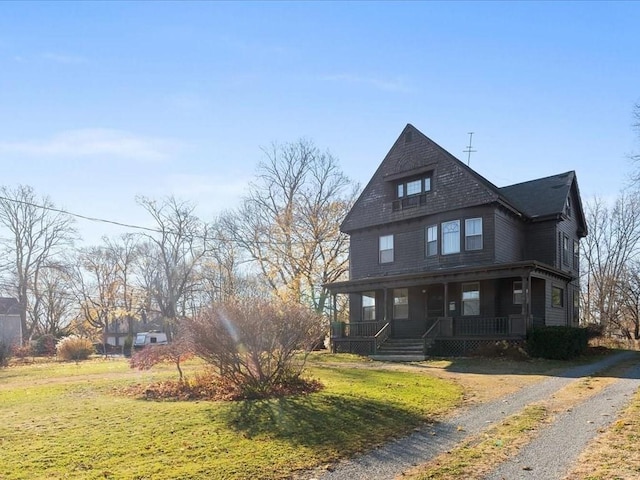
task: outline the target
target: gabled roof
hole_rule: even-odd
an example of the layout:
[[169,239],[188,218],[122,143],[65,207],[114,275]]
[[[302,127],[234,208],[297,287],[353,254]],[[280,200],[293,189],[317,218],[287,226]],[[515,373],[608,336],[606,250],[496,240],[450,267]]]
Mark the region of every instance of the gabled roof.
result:
[[575,170],[563,173],[499,188],[500,194],[504,197],[530,220],[541,220],[560,216],[564,214],[567,199],[571,196],[578,201],[574,208],[578,213],[578,220],[581,235],[586,235],[587,229],[576,177]]
[[[410,124],[408,123],[366,186],[341,225],[341,230],[345,232],[406,219],[412,216],[430,214],[440,211],[485,204],[500,200],[499,189],[493,184],[459,160]],[[455,189],[466,193],[458,196],[453,200],[441,198],[432,198],[432,204],[426,209],[402,212],[392,212],[390,202],[381,202],[380,199],[389,198],[389,181],[421,173],[432,169],[445,166],[450,169],[450,174],[436,189]]]
[[[524,218],[533,221],[557,218],[563,215],[567,197],[573,192],[573,198],[576,202],[575,208],[578,213],[579,234],[586,235],[587,228],[575,174],[573,171],[500,188],[473,170],[410,124],[407,124],[343,221],[341,231],[348,233],[357,229],[371,227],[447,211],[493,203],[498,203]],[[393,211],[391,203],[387,199],[393,197],[393,182],[399,179],[422,174],[429,171],[438,171],[438,182],[426,207],[402,211]],[[445,191],[465,192],[463,195],[441,195]]]
[[560,174],[503,187],[499,189],[501,194],[506,198],[510,200],[515,207],[527,216],[531,218],[552,216],[562,213],[572,184],[575,178],[575,172],[572,171]]

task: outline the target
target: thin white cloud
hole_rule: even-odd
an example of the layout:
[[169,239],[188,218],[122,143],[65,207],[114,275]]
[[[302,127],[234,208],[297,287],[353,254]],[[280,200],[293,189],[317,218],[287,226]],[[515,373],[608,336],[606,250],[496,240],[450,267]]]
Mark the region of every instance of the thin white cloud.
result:
[[55,53],[51,52],[47,52],[42,55],[43,59],[56,63],[68,65],[85,63],[87,62],[86,58],[80,56],[74,55]]
[[405,93],[411,90],[404,79],[400,77],[386,79],[373,76],[365,76],[346,73],[341,74],[324,75],[322,79],[326,81],[350,83],[353,84],[368,85],[380,90]]
[[62,132],[44,140],[36,140],[20,142],[0,142],[0,153],[19,154],[41,157],[81,157],[106,156],[147,161],[158,161],[166,158],[178,148],[177,143],[164,139],[137,136],[126,132],[117,130],[97,129],[81,129]]
[[217,175],[175,174],[167,177],[162,188],[164,192],[169,191],[178,198],[190,199],[196,202],[200,207],[209,211],[220,211],[238,206],[242,197],[247,191],[247,187],[250,179],[241,175],[231,175],[227,176]]

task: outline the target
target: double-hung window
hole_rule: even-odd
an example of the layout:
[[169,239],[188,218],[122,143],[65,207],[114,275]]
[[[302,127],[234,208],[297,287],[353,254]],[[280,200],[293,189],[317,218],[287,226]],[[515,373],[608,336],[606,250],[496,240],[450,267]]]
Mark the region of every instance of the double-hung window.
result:
[[442,253],[443,255],[455,253],[460,253],[460,220],[453,220],[455,221],[443,222],[442,225]]
[[465,250],[480,250],[483,248],[482,227],[482,218],[474,218],[470,219],[465,219]]
[[579,241],[574,240],[573,243],[573,268],[576,270],[580,269],[579,268]]
[[393,289],[393,319],[409,319],[408,292],[408,288],[402,288],[400,289]]
[[426,256],[433,256],[437,255],[438,251],[438,225],[433,225],[426,228]]
[[379,263],[390,263],[394,261],[394,239],[393,235],[379,236]]
[[564,291],[561,287],[552,286],[551,295],[552,306],[555,307],[563,307],[564,305]]
[[362,317],[363,321],[375,321],[375,292],[366,292],[362,294],[362,309],[363,313]]
[[563,264],[568,265],[569,265],[569,240],[568,236],[564,235],[562,237],[562,258]]
[[516,305],[521,305],[523,302],[523,282],[521,281],[514,281],[513,284],[513,304]]
[[478,316],[480,313],[480,297],[479,282],[475,282],[471,283],[462,283],[462,315],[467,316]]

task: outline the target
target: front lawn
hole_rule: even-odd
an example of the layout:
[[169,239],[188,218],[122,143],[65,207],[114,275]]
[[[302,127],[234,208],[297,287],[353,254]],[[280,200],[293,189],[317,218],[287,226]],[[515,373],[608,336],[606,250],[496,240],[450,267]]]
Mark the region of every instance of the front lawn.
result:
[[[310,373],[327,387],[311,395],[261,401],[223,402],[158,402],[132,399],[117,393],[118,388],[129,384],[176,377],[175,370],[168,366],[142,373],[128,368],[126,360],[96,359],[78,364],[50,362],[42,364],[11,367],[0,371],[0,479],[17,479],[201,479],[287,478],[295,471],[323,464],[368,448],[387,439],[407,432],[417,425],[458,405],[462,398],[462,388],[451,382],[420,373],[355,367],[340,363],[340,357],[325,356],[310,363]],[[192,362],[187,365],[187,376],[200,366]]]

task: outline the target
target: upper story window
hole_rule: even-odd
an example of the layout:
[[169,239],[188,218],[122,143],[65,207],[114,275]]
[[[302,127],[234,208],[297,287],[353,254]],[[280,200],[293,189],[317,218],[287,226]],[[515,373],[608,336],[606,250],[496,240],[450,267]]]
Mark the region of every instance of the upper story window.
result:
[[579,269],[579,241],[575,240],[573,242],[573,268],[577,270]]
[[426,198],[425,193],[431,191],[431,174],[420,176],[422,177],[400,180],[396,185],[396,199],[393,203],[393,210],[395,211],[426,204]]
[[426,228],[426,256],[434,256],[438,254],[438,225],[433,225]]
[[483,248],[482,227],[482,218],[475,218],[471,219],[465,219],[465,250],[480,250]]
[[569,217],[571,217],[571,198],[569,195],[566,200],[565,209],[566,215]]
[[415,178],[410,180],[406,180],[400,181],[397,185],[397,197],[400,198],[408,197],[421,194],[427,192],[431,190],[431,175],[419,178]]
[[563,262],[565,265],[569,265],[569,239],[567,235],[563,235],[562,240],[562,256]]
[[384,236],[379,236],[379,263],[390,263],[394,261],[394,239],[393,235],[388,235]]
[[460,253],[460,220],[453,220],[455,221],[443,222],[442,225],[442,253],[443,255],[455,253]]

